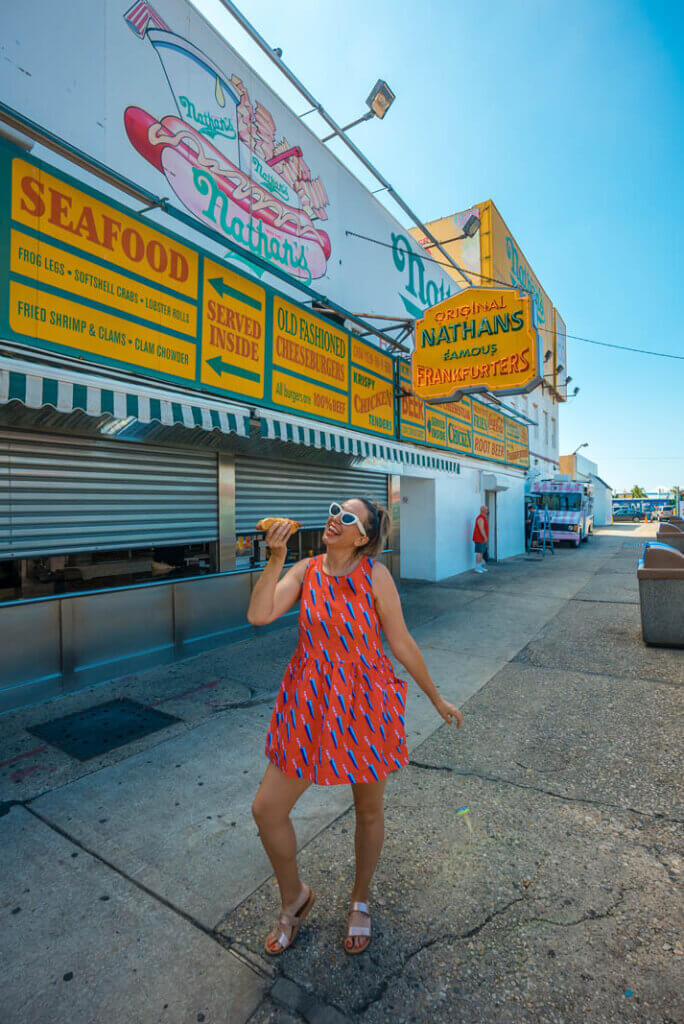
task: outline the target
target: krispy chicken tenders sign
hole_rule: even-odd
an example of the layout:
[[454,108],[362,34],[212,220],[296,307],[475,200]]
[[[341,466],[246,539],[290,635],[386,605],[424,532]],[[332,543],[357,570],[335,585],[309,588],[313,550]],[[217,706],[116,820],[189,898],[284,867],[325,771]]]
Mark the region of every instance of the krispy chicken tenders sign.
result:
[[490,391],[502,395],[522,393],[531,390],[540,383],[540,347],[530,296],[515,289],[472,287],[448,298],[426,311],[424,317],[416,322],[415,347],[412,358],[413,392],[426,401],[448,401],[462,394]]

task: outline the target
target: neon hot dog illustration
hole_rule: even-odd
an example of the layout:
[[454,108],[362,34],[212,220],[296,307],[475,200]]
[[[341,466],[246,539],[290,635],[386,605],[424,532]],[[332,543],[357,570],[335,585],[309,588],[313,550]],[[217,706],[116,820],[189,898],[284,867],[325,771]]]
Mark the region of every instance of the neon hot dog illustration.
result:
[[[313,179],[300,147],[281,139],[276,143],[276,126],[268,110],[258,101],[252,104],[244,84],[234,73],[230,78],[190,42],[172,33],[146,0],[139,0],[125,13],[127,23],[137,35],[148,40],[160,58],[179,113],[156,118],[139,107],[129,105],[124,114],[125,130],[132,145],[150,164],[163,173],[179,200],[194,217],[252,253],[283,269],[292,276],[307,281],[324,276],[331,251],[329,234],[315,226],[314,220],[327,220],[328,195],[320,178]],[[183,91],[176,90],[175,82],[182,84]]]

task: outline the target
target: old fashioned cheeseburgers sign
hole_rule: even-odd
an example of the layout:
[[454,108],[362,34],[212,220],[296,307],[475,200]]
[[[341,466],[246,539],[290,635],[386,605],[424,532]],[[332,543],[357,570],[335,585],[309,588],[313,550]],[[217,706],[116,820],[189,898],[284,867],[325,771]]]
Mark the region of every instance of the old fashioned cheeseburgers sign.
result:
[[461,394],[489,391],[501,395],[529,392],[540,383],[540,347],[530,294],[520,293],[517,289],[472,287],[444,300],[426,311],[424,317],[416,322],[415,348],[412,357],[412,380],[414,393],[427,402],[449,401]]

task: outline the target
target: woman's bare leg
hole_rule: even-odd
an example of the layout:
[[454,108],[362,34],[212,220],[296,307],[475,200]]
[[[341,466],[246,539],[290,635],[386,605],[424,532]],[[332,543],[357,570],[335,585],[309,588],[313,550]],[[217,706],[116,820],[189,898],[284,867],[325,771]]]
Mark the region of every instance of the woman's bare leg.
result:
[[[371,882],[380,856],[384,840],[384,824],[383,797],[387,778],[378,782],[352,784],[356,816],[355,850],[356,858],[356,874],[351,901],[368,902]],[[364,936],[355,936],[346,940],[348,947],[366,945],[369,940]],[[353,925],[365,925],[369,922],[364,915],[354,911],[349,922]]]
[[[308,780],[287,777],[270,761],[252,805],[252,813],[259,830],[259,834],[276,876],[281,896],[282,912],[290,914],[296,913],[306,901],[308,890],[299,877],[296,855],[296,836],[290,817],[290,812],[299,798],[310,785]],[[277,948],[276,936],[272,932],[267,940],[273,948]]]

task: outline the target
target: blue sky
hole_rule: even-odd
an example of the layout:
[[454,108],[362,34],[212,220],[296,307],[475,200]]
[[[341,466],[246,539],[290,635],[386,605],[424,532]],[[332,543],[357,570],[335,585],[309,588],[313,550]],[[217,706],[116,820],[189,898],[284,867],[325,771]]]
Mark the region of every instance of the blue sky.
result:
[[[271,45],[282,47],[284,60],[341,124],[363,113],[365,96],[378,76],[387,79],[398,97],[386,120],[355,128],[353,138],[425,221],[451,213],[489,197],[495,201],[571,334],[684,356],[684,185],[684,6],[675,0],[574,0],[481,0],[476,5],[455,0],[401,0],[390,5],[358,0],[289,0],[241,0],[240,7]],[[648,489],[684,483],[684,361],[635,355],[568,340],[568,369],[580,395],[562,407],[560,421],[561,454],[588,440],[584,454],[598,463],[600,473],[616,490],[638,483]],[[297,112],[307,107],[216,0],[194,0],[199,7]]]

